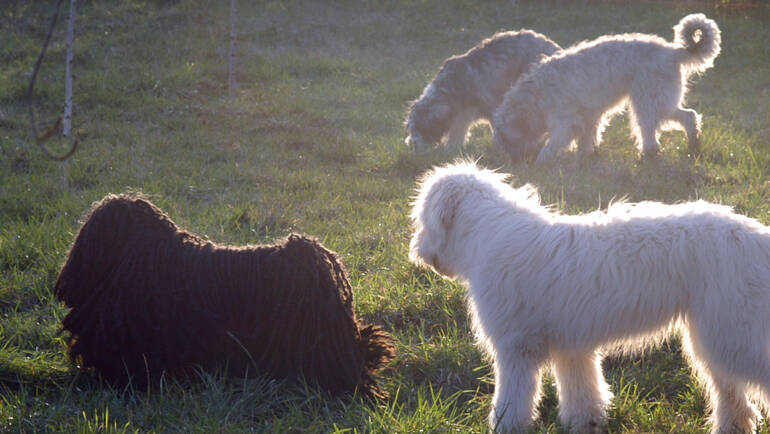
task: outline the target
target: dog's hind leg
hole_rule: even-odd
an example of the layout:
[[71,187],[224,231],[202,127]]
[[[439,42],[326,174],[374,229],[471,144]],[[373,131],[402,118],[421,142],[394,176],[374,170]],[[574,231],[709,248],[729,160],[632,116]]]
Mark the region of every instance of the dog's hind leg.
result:
[[757,410],[749,401],[746,392],[746,383],[732,375],[722,372],[723,367],[716,366],[725,357],[724,351],[729,349],[719,347],[718,342],[697,336],[698,331],[689,326],[682,335],[683,345],[691,360],[695,364],[694,368],[702,383],[706,386],[708,395],[713,413],[711,418],[712,424],[712,433],[717,433],[754,432]]
[[601,356],[597,353],[591,354],[559,354],[552,356],[553,366],[559,398],[559,418],[564,428],[568,428],[575,432],[599,432],[603,430],[602,426],[606,419],[606,410],[612,397],[609,386],[604,380],[601,367]]
[[593,154],[596,150],[599,140],[599,132],[598,132],[601,120],[597,119],[593,122],[586,124],[586,129],[578,139],[577,143],[580,156],[585,156]]
[[719,433],[733,433],[738,432],[749,433],[753,433],[755,429],[755,423],[757,416],[757,409],[747,400],[745,385],[735,383],[720,377],[712,375],[714,391],[711,393],[715,395],[711,399],[714,410],[712,432]]
[[630,109],[631,126],[637,140],[637,143],[641,145],[641,150],[644,156],[648,157],[652,157],[658,154],[660,147],[658,140],[658,131],[661,121],[647,97],[641,97],[637,98],[632,98],[629,105]]
[[522,430],[530,426],[537,414],[536,407],[539,401],[541,392],[540,381],[540,362],[528,357],[512,353],[503,354],[499,352],[495,355],[494,369],[495,375],[495,391],[492,403],[492,410],[489,416],[489,422],[496,432],[510,432],[514,430]]
[[695,110],[683,108],[680,107],[675,110],[671,117],[672,120],[680,124],[684,128],[687,135],[689,148],[691,152],[698,152],[700,145],[699,140],[701,123],[699,114]]

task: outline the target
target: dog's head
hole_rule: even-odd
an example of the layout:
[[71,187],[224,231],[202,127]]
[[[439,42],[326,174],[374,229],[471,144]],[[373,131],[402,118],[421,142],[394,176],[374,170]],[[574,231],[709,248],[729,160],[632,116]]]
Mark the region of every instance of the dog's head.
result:
[[441,275],[452,278],[463,274],[465,261],[463,257],[469,244],[464,237],[473,237],[478,223],[484,223],[484,210],[500,196],[500,189],[511,189],[504,181],[507,175],[479,168],[473,162],[459,161],[459,162],[430,170],[418,181],[417,195],[412,207],[411,216],[413,231],[410,243],[409,258],[415,264],[430,267]]
[[473,161],[459,161],[446,166],[434,168],[424,174],[418,182],[417,191],[410,215],[413,229],[409,250],[409,259],[415,264],[429,267],[441,275],[451,278],[463,276],[489,252],[492,246],[499,242],[501,234],[516,230],[519,223],[548,218],[548,207],[542,206],[536,189],[528,184],[518,188],[511,187],[506,181],[509,175],[477,167]]
[[492,124],[494,141],[497,147],[509,154],[513,162],[536,157],[539,150],[539,142],[546,132],[544,120],[538,108],[537,98],[528,83],[518,83],[506,93],[503,103],[494,114]]
[[421,151],[440,143],[443,137],[447,132],[451,124],[452,116],[452,108],[446,95],[432,83],[425,88],[421,97],[412,103],[406,123],[407,136],[405,143],[417,151]]

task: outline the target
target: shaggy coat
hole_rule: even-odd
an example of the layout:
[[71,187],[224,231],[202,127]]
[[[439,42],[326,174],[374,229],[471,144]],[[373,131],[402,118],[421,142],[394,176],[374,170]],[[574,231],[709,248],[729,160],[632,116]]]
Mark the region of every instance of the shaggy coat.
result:
[[700,201],[670,205],[654,202],[611,204],[607,210],[580,215],[560,215],[541,205],[535,188],[527,185],[515,190],[504,181],[507,176],[478,168],[472,163],[461,163],[428,171],[419,185],[411,216],[414,230],[410,245],[410,259],[448,277],[460,279],[468,287],[469,305],[478,342],[493,362],[495,390],[489,424],[504,431],[528,426],[534,419],[540,392],[539,371],[549,365],[554,373],[559,397],[560,420],[564,426],[580,432],[601,428],[612,393],[602,375],[601,360],[606,351],[629,351],[659,342],[674,331],[681,332],[685,354],[711,400],[713,432],[753,431],[757,415],[747,396],[758,399],[765,405],[770,394],[770,229],[753,219],[733,213],[729,207]]
[[[551,161],[565,150],[576,140],[580,153],[591,154],[601,141],[602,131],[613,114],[629,106],[633,132],[644,155],[651,156],[659,152],[658,131],[662,128],[684,128],[692,151],[697,151],[701,117],[693,110],[682,107],[688,79],[692,73],[701,73],[711,67],[720,50],[721,35],[716,23],[699,13],[684,17],[674,28],[675,41],[670,43],[654,35],[632,34],[604,36],[592,41],[579,43],[544,60],[518,81],[506,94],[493,119],[494,138],[498,147],[508,152],[513,161],[537,155],[537,162]],[[538,154],[538,142],[546,133],[550,134],[548,142]]]
[[311,238],[295,234],[273,245],[232,246],[216,244],[178,228],[168,216],[140,195],[109,195],[94,204],[78,234],[54,287],[55,296],[71,308],[61,324],[69,333],[68,351],[71,359],[84,369],[92,368],[108,381],[125,384],[128,380],[141,387],[158,381],[161,375],[188,372],[194,367],[223,368],[235,375],[266,373],[279,378],[303,378],[333,393],[352,392],[357,386],[364,395],[383,398],[387,395],[375,382],[375,372],[394,357],[394,339],[377,326],[366,324],[354,314],[352,290],[344,269],[336,255]]
[[543,35],[528,30],[501,32],[484,40],[463,55],[454,56],[447,59],[433,81],[427,85],[420,98],[412,103],[406,123],[407,134],[406,143],[418,150],[437,144],[446,136],[446,145],[457,148],[464,144],[469,129],[476,121],[490,121],[495,110],[500,104],[505,93],[523,72],[541,57],[553,54],[560,49],[558,45]]

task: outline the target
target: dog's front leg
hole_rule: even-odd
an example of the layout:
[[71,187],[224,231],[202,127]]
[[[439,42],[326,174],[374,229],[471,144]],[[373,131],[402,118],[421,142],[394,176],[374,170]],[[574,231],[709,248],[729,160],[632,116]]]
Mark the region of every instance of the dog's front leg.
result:
[[505,433],[524,430],[531,425],[537,414],[536,406],[540,398],[540,377],[539,373],[540,361],[518,354],[507,354],[498,352],[495,357],[494,367],[495,377],[495,392],[492,404],[492,410],[489,416],[489,423],[495,432]]
[[570,127],[561,125],[551,130],[551,135],[546,144],[541,150],[538,155],[536,162],[540,164],[552,162],[566,150],[572,142],[573,134]]
[[559,398],[559,417],[562,425],[574,432],[602,432],[606,419],[606,410],[613,395],[603,376],[601,366],[601,357],[597,352],[587,354],[556,354],[552,356],[553,367]]
[[466,109],[456,115],[447,134],[447,137],[445,147],[452,151],[457,151],[463,148],[465,143],[471,126],[478,116],[476,109]]

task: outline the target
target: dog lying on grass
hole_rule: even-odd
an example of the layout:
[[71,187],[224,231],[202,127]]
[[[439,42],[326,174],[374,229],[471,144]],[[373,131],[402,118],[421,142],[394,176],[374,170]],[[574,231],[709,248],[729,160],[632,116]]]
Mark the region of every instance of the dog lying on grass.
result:
[[358,392],[370,397],[383,398],[388,395],[376,384],[375,373],[395,355],[394,339],[379,327],[366,324],[354,314],[353,296],[347,275],[337,256],[314,239],[297,234],[271,245],[234,246],[215,244],[177,227],[170,218],[140,194],[109,195],[94,204],[81,228],[58,277],[53,293],[71,309],[61,323],[69,333],[68,356],[83,369],[93,369],[109,382],[143,386],[157,382],[164,373],[179,375],[196,367],[225,369],[234,375],[267,373],[278,378],[303,378],[333,393]]
[[[507,152],[514,161],[536,155],[539,163],[553,161],[576,140],[580,154],[592,154],[600,142],[602,132],[612,115],[629,106],[632,129],[644,156],[654,156],[659,152],[658,131],[662,128],[682,128],[686,131],[691,151],[697,152],[701,118],[694,110],[682,107],[688,79],[692,74],[701,73],[711,67],[720,50],[721,36],[717,24],[702,14],[685,16],[674,28],[675,41],[670,43],[654,35],[636,34],[610,35],[570,47],[540,62],[508,91],[494,115],[492,126],[496,145]],[[550,136],[545,146],[538,152],[538,142],[548,132]]]
[[501,32],[484,40],[464,54],[447,59],[437,75],[425,88],[420,98],[412,103],[406,123],[407,134],[406,143],[416,150],[421,151],[440,142],[446,135],[446,147],[457,148],[463,147],[469,130],[474,123],[482,120],[489,121],[502,100],[503,96],[520,75],[542,56],[550,55],[561,49],[558,45],[543,35],[528,30]]
[[540,371],[550,365],[555,377],[559,398],[560,422],[578,433],[603,426],[612,394],[601,372],[601,359],[607,351],[630,351],[658,343],[675,331],[681,332],[684,350],[693,370],[706,389],[713,412],[713,432],[754,431],[757,412],[747,397],[757,398],[766,407],[770,391],[770,229],[755,220],[734,213],[729,207],[700,201],[670,205],[654,202],[611,204],[607,210],[580,215],[561,215],[542,205],[535,189],[528,185],[516,189],[505,183],[506,175],[478,168],[472,163],[459,163],[430,170],[419,183],[411,215],[414,230],[410,244],[410,260],[467,285],[469,306],[477,341],[493,362],[495,389],[489,425],[502,431],[525,428],[534,420],[540,393]]

